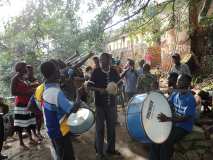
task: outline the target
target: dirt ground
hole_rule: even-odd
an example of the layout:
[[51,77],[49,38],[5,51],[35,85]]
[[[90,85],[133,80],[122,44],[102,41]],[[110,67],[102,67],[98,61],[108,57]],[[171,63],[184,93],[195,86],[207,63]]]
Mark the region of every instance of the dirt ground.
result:
[[[121,152],[122,156],[120,157],[113,157],[109,160],[148,160],[148,153],[149,149],[148,145],[137,142],[131,138],[128,134],[125,124],[125,120],[124,111],[120,108],[118,112],[118,124],[116,130],[117,139],[116,142],[116,148]],[[175,153],[173,160],[212,160],[213,150],[212,145],[213,147],[213,140],[204,140],[203,133],[198,132],[194,133],[195,134],[188,139],[194,138],[191,140],[183,140],[187,143],[182,144],[182,146],[177,153]],[[34,146],[30,146],[30,150],[26,151],[20,150],[18,143],[18,139],[15,135],[15,140],[11,138],[7,139],[7,144],[11,147],[3,150],[3,152],[9,156],[9,160],[51,160],[51,154],[50,143],[44,130],[45,140],[40,145]],[[75,153],[77,160],[95,160],[94,137],[95,134],[94,125],[89,131],[79,136],[73,140],[73,145]],[[198,140],[195,144],[193,139]],[[25,139],[26,143],[29,139]],[[185,152],[187,149],[187,155]]]

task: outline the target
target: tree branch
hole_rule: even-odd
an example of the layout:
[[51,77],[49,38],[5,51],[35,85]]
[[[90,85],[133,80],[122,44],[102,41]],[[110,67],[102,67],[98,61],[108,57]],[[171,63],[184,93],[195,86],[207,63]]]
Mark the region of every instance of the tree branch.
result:
[[172,14],[171,27],[174,28],[175,26],[175,20],[176,22],[175,17],[175,0],[173,0],[172,9]]
[[[135,29],[134,28],[135,31],[142,27],[146,25],[155,17],[164,11],[164,10],[170,2],[168,1],[169,2],[165,4],[161,10],[151,17],[144,23],[139,26]],[[162,19],[165,19],[169,17],[170,16],[167,16]]]
[[119,21],[118,21],[110,26],[104,29],[105,30],[106,30],[113,27],[114,26],[115,26],[121,23],[122,22],[126,21],[137,15],[143,10],[145,10],[151,0],[148,0],[145,5],[144,5],[132,14],[131,15],[126,17],[123,19]]

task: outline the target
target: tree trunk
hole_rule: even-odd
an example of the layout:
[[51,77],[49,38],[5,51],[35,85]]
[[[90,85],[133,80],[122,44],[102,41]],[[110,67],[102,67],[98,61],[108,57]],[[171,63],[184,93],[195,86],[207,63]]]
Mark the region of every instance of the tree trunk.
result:
[[211,25],[201,25],[198,23],[198,19],[201,8],[200,6],[202,6],[204,1],[192,0],[189,7],[189,22],[190,32],[191,46],[191,50],[195,55],[200,63],[200,66],[202,69],[206,67],[206,63],[205,59],[209,59],[207,57],[212,54],[213,54],[213,41],[211,36],[213,36],[213,26]]

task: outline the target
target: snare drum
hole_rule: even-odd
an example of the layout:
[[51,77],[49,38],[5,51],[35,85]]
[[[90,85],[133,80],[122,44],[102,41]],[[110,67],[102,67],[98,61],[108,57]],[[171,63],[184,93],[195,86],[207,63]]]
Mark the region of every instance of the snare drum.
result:
[[94,113],[91,109],[87,108],[81,108],[75,113],[71,113],[69,117],[68,116],[67,125],[70,126],[71,133],[76,134],[81,134],[89,130],[93,125],[95,121]]
[[131,137],[143,143],[158,143],[158,144],[162,143],[167,140],[171,132],[172,128],[172,122],[159,122],[158,117],[157,119],[158,114],[163,113],[170,118],[172,115],[171,109],[166,98],[161,94],[156,92],[151,92],[147,94],[142,94],[136,95],[131,99],[128,105],[128,107],[126,115],[126,123],[128,131]]

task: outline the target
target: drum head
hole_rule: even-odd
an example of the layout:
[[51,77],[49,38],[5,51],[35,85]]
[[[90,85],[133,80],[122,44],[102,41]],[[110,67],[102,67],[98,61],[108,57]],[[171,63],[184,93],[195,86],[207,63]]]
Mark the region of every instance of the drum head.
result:
[[171,109],[166,98],[161,94],[156,92],[151,92],[146,98],[143,104],[142,111],[142,120],[143,126],[147,136],[149,137],[149,139],[155,143],[162,143],[167,140],[167,139],[169,136],[172,129],[172,122],[159,122],[158,117],[157,119],[158,114],[162,113],[166,115],[167,116],[171,117],[172,115]]
[[93,111],[89,110],[91,109],[83,108],[81,108],[75,113],[70,114],[69,119],[68,117],[67,123],[70,127],[71,131],[71,133],[75,134],[79,134],[83,133],[87,131],[91,128],[94,123],[94,119],[95,120]]

